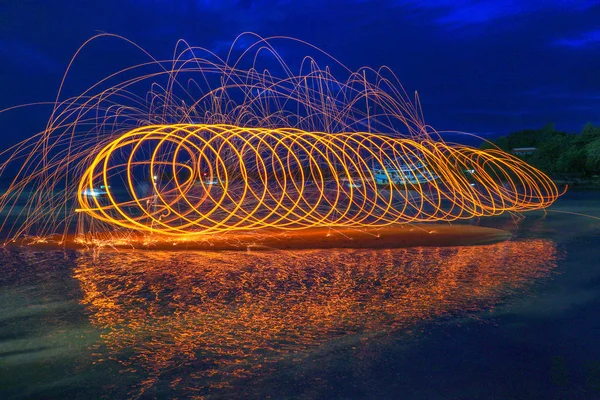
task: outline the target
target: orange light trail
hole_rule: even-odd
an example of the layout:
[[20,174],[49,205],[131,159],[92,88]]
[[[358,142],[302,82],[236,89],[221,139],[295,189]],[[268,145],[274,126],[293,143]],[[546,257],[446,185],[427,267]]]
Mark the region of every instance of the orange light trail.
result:
[[[319,226],[348,227],[365,227],[404,223],[446,221],[499,214],[506,211],[520,212],[547,207],[559,196],[556,187],[547,176],[520,160],[500,151],[484,151],[464,146],[453,146],[429,140],[418,141],[362,132],[331,134],[290,129],[245,128],[227,125],[179,124],[141,127],[128,132],[108,144],[99,152],[83,175],[77,191],[80,211],[109,224],[129,229],[173,236],[185,236],[267,228],[296,229]],[[140,195],[135,185],[137,170],[140,175],[152,177],[152,190]],[[132,199],[119,201],[111,188],[116,186],[115,179],[125,182]],[[106,187],[107,200],[85,195],[97,187]],[[388,185],[378,184],[378,177]]]
[[[5,243],[18,240],[63,244],[71,239],[85,244],[127,242],[137,234],[137,242],[185,240],[237,231],[251,232],[265,228],[286,231],[315,227],[360,228],[423,222],[448,221],[546,208],[560,196],[555,184],[544,174],[516,158],[497,149],[486,150],[445,142],[436,130],[425,124],[418,96],[410,99],[395,75],[387,67],[350,70],[328,54],[307,43],[284,37],[263,38],[247,33],[239,36],[224,59],[204,48],[178,42],[172,59],[157,59],[131,41],[117,35],[101,34],[88,40],[76,52],[64,76],[45,130],[0,153],[0,176],[11,183],[0,197],[0,230]],[[71,70],[77,67],[80,55],[98,40],[115,40],[148,60],[102,76],[77,95],[68,97]],[[290,47],[299,46],[306,56],[294,69],[275,49],[278,42]]]

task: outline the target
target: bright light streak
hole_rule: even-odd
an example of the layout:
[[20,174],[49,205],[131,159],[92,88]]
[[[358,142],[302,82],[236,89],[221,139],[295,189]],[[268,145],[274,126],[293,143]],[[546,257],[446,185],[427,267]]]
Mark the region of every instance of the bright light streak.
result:
[[[74,57],[66,73],[46,129],[1,154],[0,175],[14,177],[7,191],[0,196],[0,228],[9,240],[26,237],[46,238],[56,235],[61,244],[72,234],[87,241],[126,240],[134,231],[166,238],[187,238],[237,231],[253,231],[271,228],[284,231],[318,226],[341,227],[367,227],[420,222],[445,221],[546,208],[559,196],[557,188],[546,175],[513,156],[498,150],[483,150],[444,142],[438,133],[424,122],[418,97],[410,100],[394,74],[386,68],[352,71],[327,54],[306,43],[288,38],[263,38],[246,33],[243,47],[235,40],[226,60],[205,50],[179,42],[173,60],[157,60],[125,38],[103,33],[86,42]],[[69,70],[76,67],[77,55],[90,42],[102,39],[119,40],[150,57],[148,62],[122,69],[101,78],[78,96],[63,98],[63,87],[69,83]],[[297,68],[287,65],[274,46],[284,40],[287,46],[298,45],[312,53]],[[316,60],[326,63],[322,69]]]
[[[499,214],[506,211],[518,212],[547,207],[558,195],[557,189],[548,177],[517,158],[500,151],[484,151],[464,146],[450,146],[440,141],[418,141],[360,132],[331,134],[290,129],[244,128],[235,126],[194,124],[146,126],[130,131],[106,145],[91,163],[80,180],[80,191],[84,193],[99,182],[112,182],[114,175],[121,178],[132,198],[121,202],[108,190],[109,204],[79,195],[79,204],[91,217],[122,228],[173,236],[188,236],[267,228],[296,229],[319,226],[362,227],[406,223],[444,221]],[[167,184],[155,186],[151,209],[145,205],[149,198],[139,194],[134,183],[136,169],[151,171],[158,169],[173,177]],[[409,181],[408,176],[423,168],[439,179],[408,185],[377,185],[376,170],[389,176],[393,170],[400,174],[399,181]],[[475,168],[473,176],[483,189],[473,189],[476,184],[466,180],[461,173],[466,164]],[[151,158],[137,153],[138,149],[153,148]],[[223,182],[218,188],[205,182]]]

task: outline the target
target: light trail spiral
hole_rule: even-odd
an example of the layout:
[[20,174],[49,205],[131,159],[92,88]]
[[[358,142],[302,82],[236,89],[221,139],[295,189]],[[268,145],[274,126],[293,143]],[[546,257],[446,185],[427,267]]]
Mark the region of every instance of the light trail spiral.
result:
[[[55,101],[36,105],[53,107],[44,130],[0,153],[0,179],[9,185],[0,195],[0,235],[5,243],[13,241],[97,244],[129,244],[177,240],[237,231],[299,230],[312,227],[357,228],[423,222],[446,221],[511,212],[515,213],[548,207],[559,195],[557,188],[546,175],[513,156],[496,149],[484,150],[448,142],[424,120],[418,95],[409,97],[390,68],[350,70],[330,55],[303,41],[281,37],[264,38],[248,33],[238,36],[224,58],[207,49],[178,42],[172,59],[158,59],[124,37],[103,33],[89,39],[77,50],[63,78]],[[80,81],[97,70],[91,67],[72,81],[70,74],[89,47],[102,40],[113,40],[115,46],[127,46],[123,54],[140,55],[146,60],[92,78],[81,90]],[[277,44],[306,56],[292,68],[276,50]]]
[[[174,236],[185,236],[267,228],[298,229],[315,226],[360,227],[419,222],[444,221],[499,214],[506,211],[518,212],[547,207],[558,197],[557,188],[547,176],[520,160],[500,151],[484,151],[464,146],[451,146],[431,140],[418,141],[362,132],[332,134],[289,129],[246,128],[226,125],[180,124],[141,127],[128,132],[108,144],[99,152],[81,179],[78,189],[80,209],[94,218],[119,227]],[[106,198],[84,195],[99,187],[106,188]],[[151,187],[135,185],[142,176],[152,183]],[[110,188],[123,186],[125,181],[126,197]]]

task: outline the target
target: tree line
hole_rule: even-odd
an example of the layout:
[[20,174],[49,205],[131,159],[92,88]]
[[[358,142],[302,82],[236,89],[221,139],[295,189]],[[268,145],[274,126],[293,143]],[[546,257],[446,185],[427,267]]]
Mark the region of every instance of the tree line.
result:
[[[557,176],[562,175],[578,175],[584,177],[591,177],[595,175],[600,175],[600,127],[589,123],[583,127],[580,133],[568,133],[555,130],[554,124],[549,124],[539,129],[529,129],[515,132],[492,141],[494,145],[511,154],[515,148],[522,148],[533,147],[537,149],[530,154],[517,155],[533,166],[551,175]],[[483,142],[481,149],[492,148],[492,144],[488,142]]]

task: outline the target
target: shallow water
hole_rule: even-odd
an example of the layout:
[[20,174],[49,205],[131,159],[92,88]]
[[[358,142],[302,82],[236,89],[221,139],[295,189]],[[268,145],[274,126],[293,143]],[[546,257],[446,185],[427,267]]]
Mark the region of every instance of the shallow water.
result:
[[565,211],[600,216],[599,192],[572,192],[560,199],[547,216],[538,211],[517,222],[508,216],[473,222],[512,231],[513,239],[486,246],[373,250],[326,250],[247,252],[74,251],[4,250],[0,254],[0,398],[222,398],[408,398],[415,399],[524,398],[600,398],[600,322],[600,221],[561,212]]

